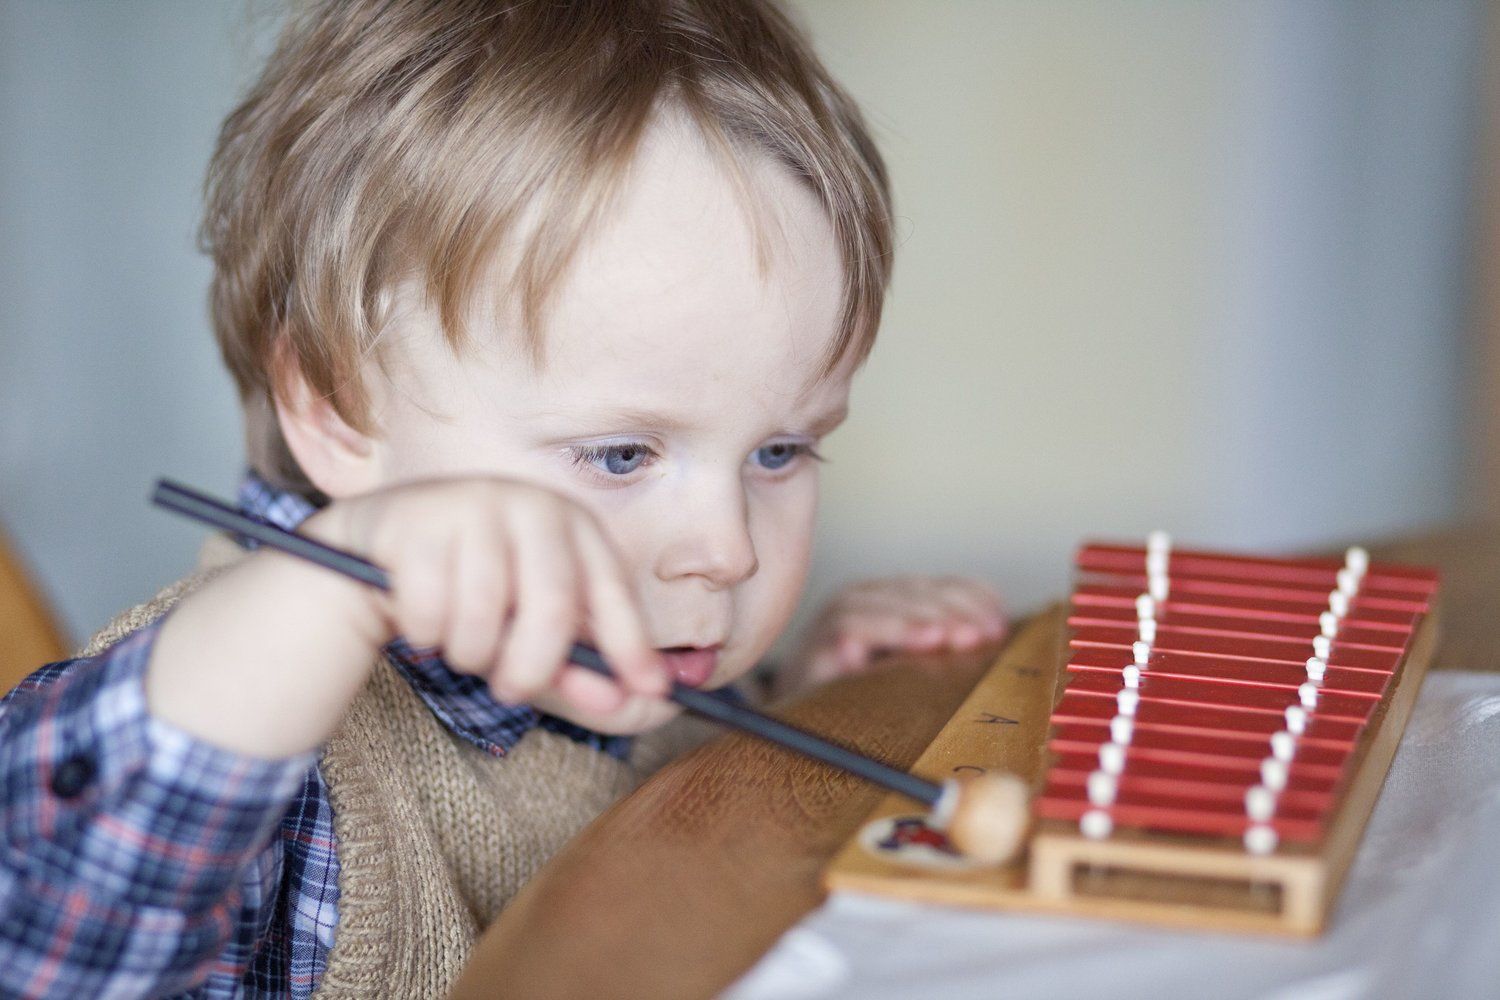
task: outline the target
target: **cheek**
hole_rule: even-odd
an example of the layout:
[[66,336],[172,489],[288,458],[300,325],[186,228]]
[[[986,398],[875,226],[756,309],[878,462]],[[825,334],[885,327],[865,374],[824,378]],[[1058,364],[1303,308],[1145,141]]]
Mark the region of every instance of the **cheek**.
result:
[[768,649],[789,623],[799,602],[809,569],[818,501],[818,480],[815,468],[802,482],[782,485],[783,494],[767,497],[752,512],[752,529],[760,569],[747,583],[747,605],[744,609],[752,620],[743,623],[753,629],[758,647],[757,657]]
[[476,441],[467,426],[450,421],[441,421],[408,405],[399,405],[384,415],[380,446],[382,450],[382,466],[387,484],[472,473],[492,473],[500,470],[483,467],[482,459],[494,457],[496,451],[493,442]]

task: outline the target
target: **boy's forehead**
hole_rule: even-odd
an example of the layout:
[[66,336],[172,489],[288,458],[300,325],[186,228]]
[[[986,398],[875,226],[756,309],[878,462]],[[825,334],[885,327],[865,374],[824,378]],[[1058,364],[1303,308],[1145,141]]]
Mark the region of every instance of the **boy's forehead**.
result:
[[[838,329],[842,299],[843,264],[830,221],[815,195],[787,170],[763,155],[742,160],[754,202],[749,206],[695,128],[670,119],[649,130],[611,208],[589,234],[548,302],[540,368],[531,364],[518,329],[489,310],[476,310],[470,343],[457,355],[440,347],[443,339],[431,310],[414,310],[396,338],[406,356],[403,394],[428,407],[446,408],[458,390],[512,417],[601,410],[689,414],[710,411],[716,398],[767,411],[816,407],[847,394],[847,370],[821,380],[819,371]],[[752,212],[758,211],[769,255],[762,269]],[[514,263],[501,259],[494,273],[505,274]]]
[[[748,383],[771,395],[809,390],[838,327],[844,269],[830,221],[813,193],[782,167],[763,155],[744,160],[753,204],[747,204],[728,173],[694,129],[673,121],[648,131],[616,203],[580,249],[548,308],[543,367],[533,373],[538,389],[597,391],[607,385],[641,399],[698,388],[704,391],[742,389]],[[758,257],[757,231],[764,233],[769,254],[764,271]]]

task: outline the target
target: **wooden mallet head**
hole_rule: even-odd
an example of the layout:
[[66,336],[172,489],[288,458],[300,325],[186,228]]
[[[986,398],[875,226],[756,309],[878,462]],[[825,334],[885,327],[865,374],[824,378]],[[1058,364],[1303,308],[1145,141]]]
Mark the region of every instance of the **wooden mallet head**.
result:
[[1025,783],[1015,775],[1007,773],[987,773],[979,775],[950,780],[943,785],[943,793],[932,809],[931,825],[945,832],[951,842],[966,856],[980,863],[997,866],[1008,862],[1019,853],[1030,824],[1029,792]]

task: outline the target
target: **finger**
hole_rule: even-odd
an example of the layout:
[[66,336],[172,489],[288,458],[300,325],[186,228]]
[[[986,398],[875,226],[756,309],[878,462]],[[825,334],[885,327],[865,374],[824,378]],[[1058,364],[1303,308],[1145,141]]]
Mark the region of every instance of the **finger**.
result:
[[525,519],[512,534],[514,564],[515,618],[504,640],[497,670],[491,676],[491,686],[509,701],[527,701],[549,685],[562,666],[578,632],[579,614],[577,557],[568,533],[551,512]]
[[894,578],[881,588],[840,595],[835,605],[835,611],[865,610],[877,608],[907,610],[917,608],[939,608],[942,604],[940,588],[930,584],[906,583]]
[[613,714],[625,705],[627,696],[619,685],[582,667],[571,666],[562,670],[553,682],[552,688],[561,699],[580,712],[598,716]]
[[850,605],[867,612],[882,608],[891,614],[903,614],[912,619],[908,644],[920,648],[933,648],[944,645],[972,647],[987,637],[994,638],[1003,632],[1004,617],[997,607],[998,596],[988,601],[977,582],[957,577],[922,581],[919,590],[902,590],[895,581],[884,591],[866,593]]
[[862,612],[848,616],[841,624],[835,640],[839,662],[843,667],[856,668],[864,664],[876,649],[897,649],[918,650],[931,648],[942,641],[942,634],[939,628],[895,614],[883,612]]
[[444,642],[444,659],[452,668],[465,673],[484,673],[492,667],[498,654],[512,594],[510,558],[498,532],[481,530],[458,547],[455,562],[453,593]]
[[800,670],[795,674],[790,674],[779,680],[783,687],[792,686],[791,682],[795,679],[797,687],[820,683],[850,672],[843,664],[840,650],[837,645],[820,648],[800,664]]
[[588,623],[601,652],[624,688],[653,698],[665,695],[669,688],[668,672],[662,658],[651,644],[637,599],[613,546],[591,520],[581,517],[574,521],[574,536],[583,569],[583,583]]
[[443,637],[452,552],[447,542],[437,542],[431,539],[415,539],[410,541],[398,556],[396,569],[391,575],[391,597],[394,607],[397,630],[408,643],[416,647],[433,647],[439,645]]
[[926,623],[937,623],[951,613],[939,596],[892,589],[878,592],[869,592],[840,601],[838,607],[829,617],[834,623],[857,616],[882,616],[907,620],[915,624]]
[[873,648],[933,649],[943,645],[947,635],[946,630],[953,618],[953,609],[934,597],[913,598],[911,594],[886,593],[868,594],[849,604],[831,625],[836,635],[855,634],[864,637]]
[[940,592],[945,603],[956,610],[988,636],[995,637],[1003,632],[1007,616],[1002,599],[993,589],[976,580],[958,577],[944,580]]

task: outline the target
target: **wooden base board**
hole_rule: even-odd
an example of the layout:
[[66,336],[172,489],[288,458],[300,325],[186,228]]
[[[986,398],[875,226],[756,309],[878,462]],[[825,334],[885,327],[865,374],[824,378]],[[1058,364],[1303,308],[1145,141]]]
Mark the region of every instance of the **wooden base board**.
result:
[[[827,888],[875,893],[922,901],[999,909],[1027,910],[1149,922],[1190,928],[1311,935],[1321,931],[1355,853],[1436,647],[1438,625],[1435,612],[1424,619],[1384,698],[1364,730],[1352,760],[1352,776],[1320,849],[1288,845],[1265,857],[1250,856],[1238,840],[1195,838],[1125,830],[1099,842],[1081,837],[1075,825],[1048,820],[1034,829],[1027,854],[1000,868],[965,868],[941,858],[905,863],[866,845],[872,834],[888,829],[894,818],[921,815],[910,803],[894,794],[883,799],[824,874]],[[1050,711],[1064,682],[1066,608],[1061,605],[1036,618],[1006,649],[913,767],[914,773],[939,781],[967,772],[1002,769],[1019,775],[1036,789],[1044,779]]]

